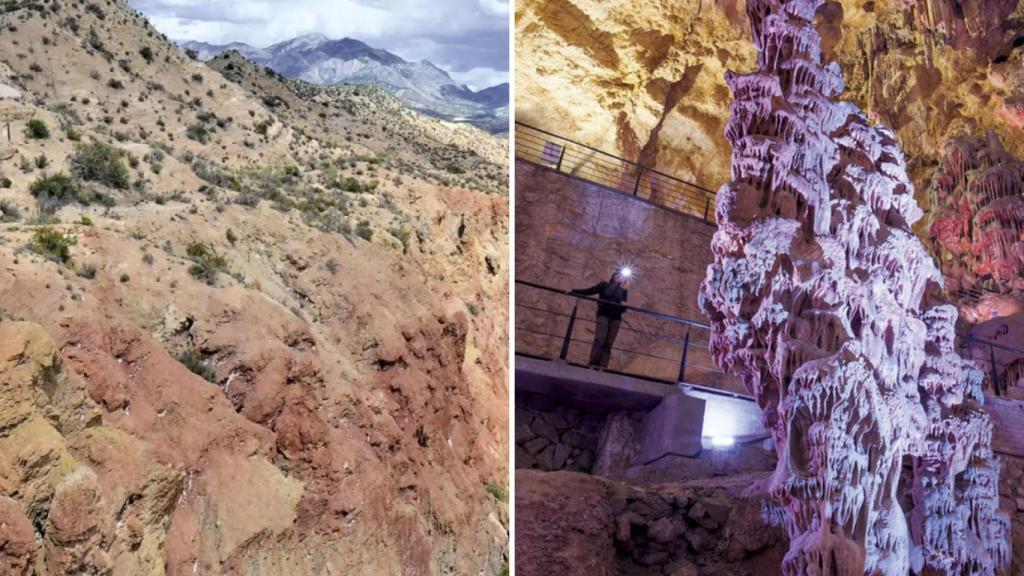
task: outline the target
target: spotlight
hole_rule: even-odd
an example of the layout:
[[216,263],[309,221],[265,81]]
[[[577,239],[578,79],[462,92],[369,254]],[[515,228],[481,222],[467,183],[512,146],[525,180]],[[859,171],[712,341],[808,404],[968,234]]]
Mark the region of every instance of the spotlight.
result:
[[632,277],[633,272],[631,266],[625,266],[621,268],[619,272],[622,277],[628,279]]
[[721,447],[729,447],[735,445],[735,438],[728,436],[716,436],[711,438],[711,442],[712,446]]

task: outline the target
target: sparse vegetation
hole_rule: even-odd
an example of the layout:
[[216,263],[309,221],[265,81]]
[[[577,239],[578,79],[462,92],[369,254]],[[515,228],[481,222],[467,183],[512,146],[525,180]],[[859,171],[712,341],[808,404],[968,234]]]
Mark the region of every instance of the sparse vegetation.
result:
[[153,51],[150,46],[143,46],[139,51],[140,54],[147,63],[152,63],[155,56]]
[[35,231],[30,246],[32,250],[48,259],[65,264],[71,260],[70,247],[77,243],[77,239],[73,236],[64,234],[57,230],[49,226],[45,226]]
[[209,142],[209,130],[202,124],[195,123],[190,125],[186,129],[186,136],[190,139],[205,144]]
[[39,178],[30,185],[29,191],[36,200],[41,213],[51,213],[63,206],[72,202],[81,201],[80,188],[70,177],[63,173],[58,173],[52,175]]
[[78,276],[87,279],[94,279],[97,273],[97,269],[95,265],[91,264],[85,264],[77,269],[76,274]]
[[128,170],[123,161],[124,152],[97,140],[93,140],[89,143],[77,145],[75,154],[70,158],[72,173],[81,180],[98,182],[117,189],[126,189],[129,184],[129,175]]
[[42,119],[36,118],[32,118],[27,122],[25,130],[25,137],[32,139],[48,139],[50,136],[50,131],[46,123]]
[[399,240],[403,248],[403,254],[408,253],[410,234],[409,230],[401,228],[393,227],[389,229],[389,233],[397,239]]
[[363,220],[357,224],[356,229],[356,235],[363,239],[367,241],[371,241],[373,235],[373,231],[370,227],[370,224],[368,220]]
[[21,213],[18,206],[7,200],[0,200],[0,222],[15,222],[21,219]]
[[486,491],[499,501],[507,503],[508,499],[507,492],[504,487],[497,483],[492,481],[486,484]]
[[224,257],[220,256],[212,246],[200,241],[192,241],[187,247],[186,252],[193,262],[189,269],[189,273],[196,279],[205,281],[209,286],[215,283],[218,273],[227,271],[227,263]]

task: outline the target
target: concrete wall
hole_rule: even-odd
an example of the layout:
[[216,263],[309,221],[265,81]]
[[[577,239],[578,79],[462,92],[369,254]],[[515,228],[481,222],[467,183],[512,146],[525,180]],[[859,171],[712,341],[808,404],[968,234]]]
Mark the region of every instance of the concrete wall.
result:
[[517,278],[568,289],[592,284],[609,277],[612,269],[620,262],[631,261],[638,278],[630,290],[630,304],[696,320],[704,320],[697,306],[697,290],[712,259],[709,243],[716,228],[698,219],[671,211],[630,196],[595,185],[521,160],[516,160],[516,253]]
[[[630,287],[628,304],[702,322],[706,320],[697,305],[698,288],[713,257],[709,247],[715,228],[699,219],[657,206],[638,198],[615,191],[521,160],[516,161],[515,249],[516,278],[567,290],[589,286],[608,278],[618,263],[631,262],[637,278]],[[687,327],[631,312],[627,314],[616,345],[624,351],[614,354],[610,368],[666,379],[676,380]],[[516,289],[516,351],[550,356],[558,353],[574,300],[519,285]],[[706,352],[707,332],[691,329],[686,378],[688,382],[745,392],[741,384],[721,374]],[[586,362],[592,337],[594,306],[585,302],[580,309],[569,361]]]

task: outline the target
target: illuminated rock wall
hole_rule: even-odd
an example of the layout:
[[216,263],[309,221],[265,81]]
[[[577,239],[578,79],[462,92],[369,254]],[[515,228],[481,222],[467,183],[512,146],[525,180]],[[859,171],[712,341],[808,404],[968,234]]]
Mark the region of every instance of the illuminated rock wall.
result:
[[[971,324],[971,336],[1007,347],[992,349],[980,343],[972,343],[971,355],[977,358],[987,377],[989,387],[995,377],[1003,389],[1024,385],[1024,357],[1011,349],[1024,348],[1024,163],[1005,150],[996,134],[991,132],[984,137],[957,138],[948,143],[938,171],[929,190],[929,199],[933,208],[929,219],[928,234],[932,249],[940,264],[947,291],[956,302],[962,318]],[[1009,390],[1010,395],[1019,397],[1020,390]]]
[[951,292],[981,286],[1000,293],[1024,290],[1024,163],[1007,153],[993,132],[986,137],[967,137],[950,140],[940,168],[930,190],[930,200],[933,207],[929,225],[929,237]]
[[[779,460],[770,491],[780,506],[791,544],[781,569],[785,575],[901,575],[909,573],[992,574],[1009,561],[1008,518],[998,512],[998,463],[990,451],[991,425],[981,406],[980,373],[952,351],[956,310],[950,306],[927,306],[927,294],[941,283],[941,275],[910,227],[921,218],[900,148],[889,129],[871,126],[855,105],[834,101],[844,87],[837,64],[822,65],[821,39],[813,24],[819,0],[751,0],[747,4],[759,69],[750,75],[725,75],[734,97],[725,137],[733,144],[732,181],[719,190],[717,209],[719,228],[711,244],[715,257],[702,288],[701,305],[713,325],[711,349],[722,368],[741,377],[762,408],[765,426],[773,433]],[[913,509],[905,513],[897,499],[904,455],[914,460]]]
[[[516,119],[716,189],[730,179],[729,146],[723,135],[730,95],[722,76],[725,69],[749,71],[754,68],[754,54],[747,37],[750,26],[739,0],[675,0],[671,2],[642,0],[520,0],[516,2]],[[1024,2],[1013,0],[840,0],[824,3],[817,14],[825,55],[841,64],[847,86],[841,98],[855,103],[871,117],[893,128],[908,158],[908,171],[916,187],[923,192],[947,138],[995,129],[1009,151],[1024,157]]]

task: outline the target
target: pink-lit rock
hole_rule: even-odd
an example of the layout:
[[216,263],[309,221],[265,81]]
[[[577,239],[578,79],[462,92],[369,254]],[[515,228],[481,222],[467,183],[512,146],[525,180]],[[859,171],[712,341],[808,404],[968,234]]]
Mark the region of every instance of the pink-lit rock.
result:
[[930,200],[934,210],[930,217],[929,236],[951,292],[981,287],[1000,293],[1024,290],[1024,163],[1005,151],[995,134],[991,132],[985,137],[964,137],[949,141],[940,169],[930,188]]
[[929,190],[930,202],[934,207],[928,227],[932,250],[939,260],[947,290],[957,303],[962,319],[974,325],[969,329],[972,337],[1007,347],[994,349],[977,342],[970,343],[972,357],[977,358],[989,380],[997,378],[1002,388],[1017,386],[1024,376],[1024,357],[1011,348],[1020,348],[1024,331],[1024,162],[1005,151],[996,134],[991,132],[984,137],[957,138],[947,143],[945,155]]
[[[942,283],[938,269],[910,227],[923,216],[914,200],[902,153],[890,129],[872,126],[855,105],[834,101],[844,86],[837,64],[823,65],[820,40],[812,22],[820,0],[750,0],[747,4],[760,70],[748,75],[726,74],[735,97],[726,134],[733,146],[733,180],[719,191],[717,205],[719,228],[711,244],[715,257],[701,290],[701,305],[712,323],[711,350],[721,367],[741,377],[762,408],[765,426],[772,431],[779,460],[770,488],[791,541],[781,569],[784,575],[936,574],[993,574],[1009,563],[1008,518],[998,512],[998,463],[990,451],[991,425],[981,406],[980,372],[953,352],[955,307],[928,305],[928,294]],[[913,510],[903,511],[897,498],[904,456],[913,460]]]

